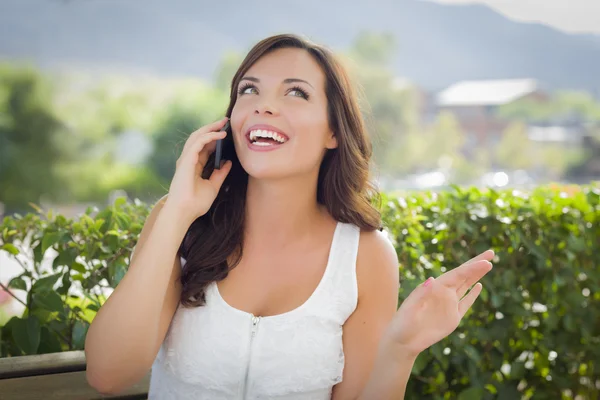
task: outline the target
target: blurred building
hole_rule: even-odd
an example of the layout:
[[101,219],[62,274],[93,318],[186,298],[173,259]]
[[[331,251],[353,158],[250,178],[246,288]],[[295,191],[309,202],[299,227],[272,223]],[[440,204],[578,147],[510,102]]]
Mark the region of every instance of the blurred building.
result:
[[533,79],[514,79],[510,80],[498,80],[464,81],[456,83],[438,93],[435,97],[433,105],[437,113],[444,111],[450,111],[455,115],[467,137],[468,145],[473,146],[488,146],[498,142],[502,133],[507,127],[510,122],[498,116],[498,109],[513,102],[526,99],[538,102],[545,102],[549,100],[549,95],[542,89],[537,81]]

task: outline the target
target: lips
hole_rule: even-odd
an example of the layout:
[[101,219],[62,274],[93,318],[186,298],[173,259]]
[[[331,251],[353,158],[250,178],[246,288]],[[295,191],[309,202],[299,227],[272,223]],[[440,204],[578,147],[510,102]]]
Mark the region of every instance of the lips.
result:
[[[253,151],[260,152],[264,152],[276,150],[289,141],[289,136],[279,129],[271,125],[263,124],[257,124],[251,126],[247,131],[245,135],[248,148]],[[253,140],[251,140],[251,136]]]
[[289,136],[286,134],[281,130],[271,125],[265,124],[256,124],[249,127],[245,134],[246,138],[250,141],[250,133],[255,130],[262,130],[272,132],[274,132],[278,134],[285,139],[285,143],[289,140]]

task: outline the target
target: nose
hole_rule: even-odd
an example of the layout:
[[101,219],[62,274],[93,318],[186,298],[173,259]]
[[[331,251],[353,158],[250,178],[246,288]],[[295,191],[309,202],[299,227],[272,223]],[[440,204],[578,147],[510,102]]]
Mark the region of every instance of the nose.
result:
[[271,103],[266,101],[263,101],[257,104],[256,104],[254,113],[257,115],[265,114],[268,115],[276,115],[277,113],[276,107],[274,107]]

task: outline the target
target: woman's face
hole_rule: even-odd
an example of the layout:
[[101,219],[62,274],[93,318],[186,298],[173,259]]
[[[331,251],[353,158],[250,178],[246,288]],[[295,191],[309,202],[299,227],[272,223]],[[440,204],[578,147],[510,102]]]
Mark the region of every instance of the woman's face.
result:
[[326,149],[337,147],[337,141],[329,128],[327,112],[327,99],[325,93],[325,76],[319,65],[307,51],[301,49],[285,48],[276,50],[264,56],[255,63],[242,78],[237,88],[238,96],[231,115],[231,124],[236,152],[243,168],[252,177],[260,179],[279,178],[305,174],[318,170]]

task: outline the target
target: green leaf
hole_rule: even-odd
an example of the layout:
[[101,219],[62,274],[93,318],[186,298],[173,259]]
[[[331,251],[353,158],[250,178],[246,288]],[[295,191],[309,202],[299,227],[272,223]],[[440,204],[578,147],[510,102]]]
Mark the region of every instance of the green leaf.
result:
[[117,197],[114,203],[114,207],[118,209],[119,209],[128,202],[126,197]]
[[511,379],[519,380],[524,377],[525,373],[525,369],[524,362],[522,362],[518,360],[516,360],[511,364],[511,368],[510,375]]
[[71,264],[71,269],[72,269],[82,274],[86,273],[87,271],[87,267],[78,261],[75,262]]
[[423,369],[427,366],[431,358],[429,355],[424,352],[420,354],[419,355],[413,365],[412,374],[419,375]]
[[63,351],[62,346],[60,342],[56,333],[52,332],[46,327],[42,326],[41,330],[40,339],[40,344],[38,350],[38,354],[43,354],[61,352]]
[[40,334],[41,328],[39,320],[32,316],[30,316],[25,319],[18,319],[13,322],[12,327],[12,336],[14,341],[24,354],[29,355],[36,354],[40,343]]
[[506,384],[498,389],[498,400],[511,400],[520,399],[521,395],[517,389],[515,383],[507,382]]
[[472,387],[464,390],[458,395],[457,400],[481,400],[484,394],[484,389],[482,388],[476,387]]
[[63,234],[61,233],[55,232],[51,232],[53,233],[47,233],[43,236],[42,240],[42,244],[41,253],[44,254],[47,250],[50,247],[57,243],[61,238]]
[[477,364],[479,364],[481,360],[481,356],[476,348],[470,345],[466,345],[464,348],[464,352]]
[[110,282],[113,287],[117,286],[124,276],[127,270],[125,265],[119,262],[114,262],[109,265],[109,270]]
[[34,284],[32,288],[32,292],[52,290],[54,286],[60,277],[61,277],[62,273],[58,273],[38,279]]
[[17,255],[19,254],[19,250],[12,244],[10,243],[6,243],[0,247],[0,250],[4,250],[11,254],[12,255]]
[[118,213],[114,215],[114,216],[120,229],[123,230],[127,230],[131,224],[131,220],[127,214],[123,213]]
[[21,278],[23,277],[15,277],[9,282],[8,287],[11,288],[23,290],[27,290],[27,286],[25,281]]
[[64,313],[64,305],[62,300],[60,296],[54,291],[41,291],[43,292],[33,294],[33,298],[36,305],[45,309],[49,311],[54,312]]
[[105,221],[106,220],[101,219],[97,219],[94,225],[94,230],[100,232],[103,225],[104,225]]
[[43,254],[41,250],[42,248],[40,243],[33,248],[34,259],[34,263],[38,265],[42,262],[44,254]]
[[63,275],[61,279],[62,283],[57,290],[58,295],[66,296],[72,284],[71,278],[69,273],[68,272]]
[[72,264],[75,260],[78,254],[77,249],[73,248],[67,248],[67,249],[60,251],[58,255],[55,259],[53,265],[54,270],[58,269],[59,266],[68,266]]
[[483,302],[487,303],[489,298],[488,290],[484,287],[483,287],[481,292],[480,295],[480,296],[483,301]]
[[72,338],[72,350],[79,350],[83,349],[86,335],[89,327],[88,323],[83,321],[77,320],[74,325],[73,329]]
[[496,293],[492,293],[491,300],[492,306],[497,309],[501,307],[503,303],[503,296],[500,295]]
[[491,384],[486,384],[485,387],[491,394],[496,394],[497,392],[497,390],[495,386]]

